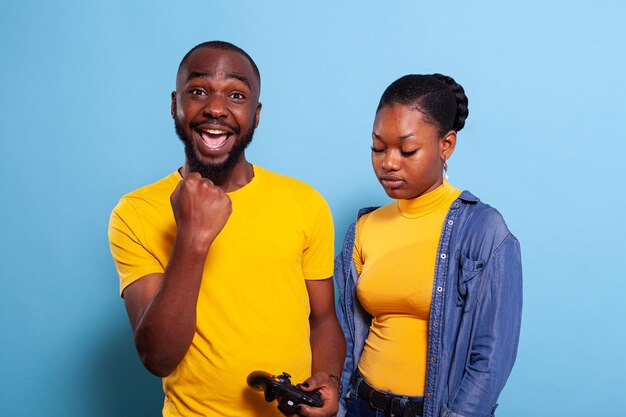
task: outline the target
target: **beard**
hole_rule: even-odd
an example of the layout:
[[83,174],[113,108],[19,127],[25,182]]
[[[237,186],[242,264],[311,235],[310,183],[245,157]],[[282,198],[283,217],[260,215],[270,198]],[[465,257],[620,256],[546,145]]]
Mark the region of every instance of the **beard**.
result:
[[217,182],[230,172],[239,161],[246,148],[252,141],[255,128],[252,124],[241,138],[233,146],[227,156],[226,160],[220,163],[212,164],[202,162],[195,150],[193,144],[193,139],[187,135],[178,117],[174,115],[175,130],[180,140],[183,142],[187,164],[191,172],[198,172],[203,178],[207,178],[214,182]]

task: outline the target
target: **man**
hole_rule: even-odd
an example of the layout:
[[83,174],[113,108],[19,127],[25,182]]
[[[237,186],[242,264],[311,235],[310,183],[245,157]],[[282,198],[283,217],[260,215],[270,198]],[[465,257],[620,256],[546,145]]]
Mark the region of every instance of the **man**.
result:
[[165,396],[163,416],[280,416],[275,403],[265,403],[263,395],[246,386],[246,375],[255,370],[292,374],[294,382],[304,381],[303,390],[319,389],[324,405],[320,408],[302,406],[299,412],[306,416],[333,416],[338,408],[338,382],[345,351],[344,340],[334,313],[332,274],[333,262],[333,226],[329,208],[319,194],[300,181],[271,172],[246,160],[245,151],[258,124],[261,109],[259,70],[246,52],[228,42],[212,41],[195,46],[181,61],[172,98],[171,111],[177,133],[186,148],[183,167],[161,180],[124,196],[113,211],[109,228],[110,247],[120,276],[121,289],[142,363],[154,374],[162,377]]

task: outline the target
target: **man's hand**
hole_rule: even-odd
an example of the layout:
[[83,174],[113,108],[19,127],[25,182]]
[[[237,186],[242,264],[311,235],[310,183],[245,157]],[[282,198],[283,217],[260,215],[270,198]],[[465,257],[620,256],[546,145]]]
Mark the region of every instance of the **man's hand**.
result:
[[298,407],[300,415],[307,417],[332,417],[336,415],[339,409],[339,384],[337,378],[331,377],[325,372],[319,372],[314,375],[298,386],[302,391],[311,391],[318,390],[323,402],[323,407],[312,407],[305,405],[301,405]]
[[177,239],[184,237],[196,249],[206,252],[213,241],[223,228],[232,212],[232,203],[227,194],[220,188],[216,186],[208,179],[203,178],[200,174],[195,172],[189,174],[182,179],[172,194],[170,199],[177,227]]

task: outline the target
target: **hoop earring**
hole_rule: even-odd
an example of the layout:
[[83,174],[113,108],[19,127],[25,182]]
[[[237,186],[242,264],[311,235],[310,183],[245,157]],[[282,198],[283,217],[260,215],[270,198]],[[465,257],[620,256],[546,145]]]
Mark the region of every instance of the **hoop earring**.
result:
[[443,178],[446,182],[447,181],[449,180],[449,176],[447,172],[448,168],[447,159],[445,158],[443,158]]

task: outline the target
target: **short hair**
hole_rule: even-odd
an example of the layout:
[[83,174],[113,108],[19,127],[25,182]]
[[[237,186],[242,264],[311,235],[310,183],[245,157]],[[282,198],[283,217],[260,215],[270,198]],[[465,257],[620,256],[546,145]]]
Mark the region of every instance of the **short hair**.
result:
[[242,55],[249,61],[258,80],[260,86],[260,72],[256,64],[249,54],[239,47],[231,43],[217,40],[207,41],[199,44],[195,46],[186,53],[179,64],[178,71],[186,61],[191,54],[196,50],[202,48],[211,48],[216,49],[236,52]]
[[462,86],[451,77],[440,74],[425,75],[411,74],[402,77],[390,84],[382,95],[378,106],[377,112],[383,107],[395,104],[402,104],[420,112],[433,124],[437,125],[442,135],[451,130],[458,132],[462,129],[469,114],[467,97]]

